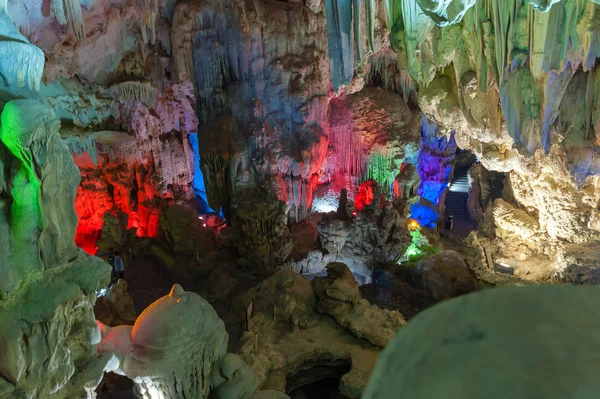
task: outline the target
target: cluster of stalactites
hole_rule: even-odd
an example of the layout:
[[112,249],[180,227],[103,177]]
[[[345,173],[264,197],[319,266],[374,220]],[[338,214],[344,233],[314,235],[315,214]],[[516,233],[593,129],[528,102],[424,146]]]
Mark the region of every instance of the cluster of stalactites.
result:
[[52,0],[52,7],[56,18],[61,25],[68,25],[70,29],[80,42],[85,42],[86,36],[83,14],[82,13],[82,8],[80,0]]
[[111,86],[110,91],[117,97],[120,102],[126,102],[130,101],[135,102],[143,102],[148,108],[152,108],[153,106],[157,90],[150,82],[128,81]]

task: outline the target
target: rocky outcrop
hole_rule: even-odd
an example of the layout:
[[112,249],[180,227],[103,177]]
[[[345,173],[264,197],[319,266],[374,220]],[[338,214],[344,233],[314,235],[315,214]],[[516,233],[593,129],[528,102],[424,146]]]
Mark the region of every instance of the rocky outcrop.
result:
[[120,279],[106,291],[101,291],[102,295],[97,298],[94,308],[94,313],[97,320],[106,325],[111,327],[121,325],[133,325],[137,317],[132,299],[127,292],[127,283],[125,279]]
[[370,265],[377,263],[384,264],[397,261],[405,251],[410,242],[410,238],[404,226],[404,221],[391,203],[382,204],[378,198],[354,216],[347,220],[339,218],[337,214],[332,213],[324,215],[322,220],[318,224],[319,235],[322,247],[337,260],[346,263],[354,273],[364,276],[370,276]]
[[242,267],[264,276],[270,275],[275,271],[275,267],[283,265],[292,251],[292,244],[287,232],[287,215],[285,203],[264,193],[248,192],[244,197],[240,197],[236,204],[233,224],[237,238],[236,246],[242,257],[239,262]]
[[316,309],[317,299],[310,282],[295,272],[281,271],[234,299],[231,314],[244,314],[252,302],[253,313],[247,331],[240,342],[238,352],[254,371],[257,377],[259,388],[289,393],[293,386],[287,387],[287,377],[292,377],[299,372],[318,366],[327,367],[346,365],[349,369],[341,378],[339,388],[343,395],[350,398],[360,398],[367,383],[380,349],[363,340],[356,337],[353,333],[342,327],[329,316],[318,313]]
[[175,255],[184,255],[198,258],[198,253],[206,253],[214,250],[215,244],[215,235],[212,229],[207,227],[196,211],[190,207],[178,205],[175,205],[168,208],[160,217],[160,226],[168,246]]
[[256,378],[246,364],[236,355],[226,352],[228,336],[223,323],[211,306],[197,294],[184,291],[180,285],[174,285],[169,295],[160,298],[143,311],[133,326],[120,326],[112,328],[101,324],[102,340],[98,347],[99,352],[109,355],[112,359],[106,371],[113,371],[131,378],[136,384],[135,394],[140,398],[153,399],[165,396],[184,396],[206,398],[210,393],[217,398],[251,398],[256,386]]
[[477,289],[476,282],[468,267],[460,254],[454,251],[444,251],[439,254],[426,257],[418,262],[418,269],[422,274],[424,287],[427,291],[433,300],[437,302],[471,292]]
[[128,215],[122,229],[133,229],[138,237],[157,237],[159,230],[160,209],[169,203],[187,201],[193,197],[196,189],[201,185],[194,180],[194,171],[199,169],[199,160],[195,158],[190,138],[197,132],[197,119],[194,115],[195,102],[190,84],[170,86],[163,94],[158,94],[150,106],[141,101],[130,100],[119,106],[121,122],[130,133],[113,131],[103,131],[83,136],[79,131],[62,133],[70,146],[83,177],[76,198],[76,207],[79,218],[76,243],[90,253],[96,253],[96,245],[101,236],[104,217],[109,213],[117,217],[120,213]]
[[[516,219],[520,219],[517,209],[521,209],[535,219],[539,237],[548,247],[539,251],[547,254],[559,268],[566,266],[562,261],[565,243],[581,244],[595,242],[600,234],[595,222],[600,201],[597,195],[598,177],[597,143],[594,127],[598,118],[595,83],[597,43],[592,40],[598,5],[590,1],[565,2],[547,1],[417,1],[421,7],[405,7],[401,1],[393,2],[398,12],[391,16],[394,22],[391,34],[392,47],[398,50],[400,64],[420,86],[419,104],[424,113],[445,131],[454,131],[459,148],[472,150],[486,169],[507,173]],[[526,241],[521,238],[521,245],[528,246]]]
[[[599,360],[596,355],[600,350],[600,343],[594,331],[600,327],[595,312],[600,293],[596,287],[548,286],[508,287],[485,290],[441,303],[421,313],[400,330],[382,354],[363,398],[394,398],[401,392],[411,397],[437,397],[442,391],[445,398],[479,398],[483,396],[498,398],[509,396],[517,398],[540,397],[555,399],[563,397],[562,391],[581,397],[593,398],[600,387],[595,373]],[[456,359],[470,359],[464,367],[456,367]],[[513,365],[499,377],[498,370],[508,364]],[[438,380],[440,384],[431,384],[431,378]],[[417,345],[424,340],[430,345]],[[562,315],[560,319],[555,318],[557,313]],[[531,377],[524,380],[523,374]]]
[[402,315],[396,311],[383,310],[361,298],[357,283],[347,266],[342,263],[329,263],[327,267],[327,277],[316,277],[312,283],[318,299],[317,310],[332,317],[341,325],[347,328],[358,337],[365,339],[374,345],[384,348],[396,333],[398,329],[406,323]]
[[0,396],[10,398],[26,396],[34,398],[54,397],[59,398],[87,397],[100,381],[107,358],[97,356],[95,349],[99,336],[93,312],[97,290],[108,283],[111,268],[98,258],[90,257],[77,248],[73,240],[77,221],[73,205],[79,174],[68,149],[60,139],[58,131],[60,125],[50,107],[33,100],[15,100],[7,103],[2,112],[0,131],[0,262],[1,266],[0,304]]

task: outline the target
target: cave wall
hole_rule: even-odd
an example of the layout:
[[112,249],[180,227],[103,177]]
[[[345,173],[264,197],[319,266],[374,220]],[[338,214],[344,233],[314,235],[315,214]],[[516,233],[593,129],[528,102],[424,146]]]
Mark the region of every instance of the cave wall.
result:
[[[62,398],[87,397],[99,382],[109,357],[98,357],[95,348],[100,338],[93,311],[97,290],[109,283],[110,267],[98,258],[90,257],[75,245],[74,238],[77,221],[74,205],[76,190],[80,175],[68,148],[59,136],[60,122],[51,108],[39,100],[35,90],[40,84],[41,70],[17,64],[12,69],[2,69],[2,105],[0,121],[0,395],[4,398]],[[16,31],[4,9],[0,7],[0,16],[6,36],[2,43]],[[14,50],[22,54],[35,53],[31,44],[22,39]],[[31,98],[18,98],[26,95]],[[33,70],[34,75],[27,76]]]
[[[523,241],[527,231],[535,231],[536,244],[532,252],[560,259],[572,244],[593,243],[599,236],[598,156],[596,83],[598,47],[598,5],[591,1],[502,1],[491,0],[431,2],[397,0],[390,2],[391,45],[398,54],[399,63],[413,78],[417,86],[419,107],[445,131],[454,131],[458,147],[473,151],[486,169],[507,173],[511,204],[508,209],[500,202],[497,210],[488,214],[505,248]],[[512,227],[506,230],[506,216],[495,221],[492,214],[501,215],[501,208],[508,212]],[[532,225],[518,216],[519,209],[530,216]],[[518,252],[506,250],[504,255],[516,256]]]
[[[512,207],[531,213],[539,225],[540,242],[539,253],[555,254],[568,244],[584,244],[598,239],[599,225],[597,107],[597,3],[590,1],[516,1],[482,0],[431,2],[413,0],[373,1],[228,1],[217,2],[81,3],[47,3],[31,8],[22,2],[7,5],[20,31],[43,51],[47,60],[40,92],[64,122],[61,136],[68,138],[83,175],[77,207],[81,221],[77,242],[89,241],[92,249],[106,213],[126,212],[129,226],[143,236],[156,235],[156,213],[163,204],[199,197],[202,210],[222,211],[229,221],[244,194],[259,187],[287,203],[291,221],[301,220],[312,210],[328,210],[336,204],[341,189],[347,188],[351,199],[363,179],[371,178],[397,196],[394,182],[403,164],[420,165],[421,196],[430,202],[428,184],[441,184],[448,176],[426,176],[433,158],[414,158],[423,142],[419,136],[419,109],[440,128],[438,135],[453,135],[458,147],[473,150],[486,169],[508,173]],[[91,144],[90,133],[121,132],[119,141]],[[126,154],[125,146],[136,150]]]
[[[26,14],[20,4],[10,5],[17,25],[47,56],[41,93],[63,121],[62,136],[68,142],[82,175],[75,204],[80,221],[76,237],[77,244],[94,254],[105,215],[127,214],[126,228],[136,229],[137,236],[152,237],[159,234],[156,222],[163,206],[194,199],[201,212],[220,211],[229,220],[243,195],[259,187],[288,204],[288,219],[299,222],[313,209],[313,199],[336,203],[341,189],[348,188],[351,198],[362,180],[372,178],[393,192],[393,183],[407,150],[413,154],[419,143],[419,113],[414,109],[415,93],[410,77],[399,68],[396,56],[389,47],[385,6],[376,2],[353,2],[351,16],[333,13],[323,1],[285,2],[266,0],[247,3],[231,1],[209,3],[171,2],[144,4],[102,2],[70,4],[82,12],[61,16],[59,4],[45,4]],[[330,21],[344,24],[342,35]],[[345,76],[339,75],[340,62],[344,63]],[[342,61],[335,59],[334,52],[341,54]],[[344,33],[350,29],[351,39]]]

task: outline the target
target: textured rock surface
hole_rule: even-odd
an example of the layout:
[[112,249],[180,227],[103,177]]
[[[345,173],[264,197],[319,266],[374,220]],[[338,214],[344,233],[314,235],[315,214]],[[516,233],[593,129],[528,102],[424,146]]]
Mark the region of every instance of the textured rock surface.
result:
[[326,214],[318,225],[320,239],[323,248],[337,260],[346,263],[354,273],[370,278],[370,266],[374,264],[383,264],[397,261],[405,251],[410,242],[410,237],[404,228],[404,221],[391,203],[387,203],[382,208],[381,202],[377,200],[348,220],[340,219],[337,214]]
[[476,290],[476,284],[475,279],[460,254],[454,251],[444,251],[439,254],[430,256],[419,261],[418,270],[423,273],[423,283],[425,288],[429,293],[432,299],[436,302],[463,294],[471,292]]
[[289,271],[281,271],[264,281],[259,285],[235,299],[232,313],[243,314],[252,300],[254,312],[250,325],[250,331],[245,333],[240,343],[238,352],[256,373],[259,389],[289,392],[286,382],[286,377],[291,377],[302,370],[321,365],[327,366],[342,365],[350,366],[348,372],[342,376],[339,387],[341,393],[350,398],[360,398],[367,383],[380,349],[357,337],[339,325],[331,317],[317,313],[316,308],[317,299],[310,283],[297,273]]
[[93,307],[97,290],[108,283],[111,268],[98,258],[90,257],[77,248],[73,240],[77,221],[73,205],[79,174],[68,149],[61,141],[58,133],[59,123],[49,107],[34,100],[20,100],[7,103],[2,112],[0,138],[0,318],[0,397],[63,398],[86,397],[100,381],[107,358],[97,356],[95,346],[99,341],[99,333],[94,321]]
[[[197,132],[197,119],[195,115],[195,100],[192,87],[190,83],[167,87],[163,93],[152,92],[152,106],[144,102],[131,100],[114,106],[119,110],[115,128],[122,128],[126,131],[101,131],[86,135],[78,130],[63,132],[82,174],[82,184],[77,188],[76,207],[79,218],[76,242],[90,253],[95,253],[95,246],[101,235],[105,214],[117,215],[121,212],[127,216],[122,229],[133,229],[138,237],[157,237],[159,230],[160,209],[168,203],[188,201],[202,185],[194,180],[195,168],[199,170],[199,161],[195,157],[191,142]],[[199,197],[206,196],[205,192],[198,192]]]
[[175,255],[181,255],[196,256],[199,251],[207,253],[214,249],[215,244],[214,240],[215,238],[212,229],[205,227],[203,222],[199,220],[199,214],[193,209],[183,206],[176,205],[168,208],[160,217],[160,226],[169,247]]
[[[467,1],[420,1],[424,9],[408,6],[409,1],[393,1],[391,18],[393,25],[391,36],[392,47],[398,51],[399,62],[422,87],[418,96],[420,108],[446,131],[456,130],[456,142],[462,149],[471,149],[487,169],[507,173],[512,205],[538,221],[532,225],[540,240],[545,242],[545,248],[537,248],[527,256],[547,255],[558,269],[566,265],[560,261],[565,243],[591,243],[598,239],[599,231],[595,223],[599,201],[597,196],[598,176],[595,129],[597,114],[595,81],[598,46],[593,33],[597,18],[597,5],[590,1],[477,1],[464,15],[461,21],[445,27],[436,26],[427,15],[437,18],[431,11],[442,10],[449,14],[452,6],[467,10]],[[504,219],[522,219],[517,210],[514,217],[504,215]],[[512,258],[519,254],[513,251]]]
[[374,345],[384,348],[400,327],[406,323],[402,315],[396,311],[383,310],[361,298],[357,283],[347,266],[342,263],[330,263],[327,267],[327,277],[316,277],[312,283],[318,299],[317,310],[332,317],[341,325],[347,328],[358,337],[365,339]]
[[[531,286],[522,288],[509,287],[486,290],[439,304],[423,312],[403,327],[382,354],[363,398],[394,398],[401,392],[410,397],[478,398],[482,397],[503,398],[508,395],[515,398],[543,397],[548,398],[561,398],[566,395],[594,399],[600,386],[594,371],[599,365],[600,342],[593,332],[599,327],[596,306],[600,291],[595,287],[557,286]],[[458,359],[468,359],[461,367],[456,367]],[[424,338],[430,344],[422,346]],[[433,378],[439,383],[430,384]]]
[[106,325],[111,327],[121,325],[133,325],[137,317],[132,299],[127,292],[127,282],[123,279],[119,279],[116,284],[112,285],[104,294],[97,299],[94,308],[94,312],[97,320]]
[[287,215],[285,203],[268,195],[249,192],[237,201],[234,218],[235,233],[237,237],[236,245],[242,257],[239,262],[241,266],[263,275],[271,275],[276,266],[282,265],[287,259],[292,250],[292,244],[287,231]]
[[226,352],[228,336],[223,324],[212,307],[197,294],[185,291],[178,285],[174,285],[169,295],[160,298],[143,311],[133,326],[120,326],[112,328],[101,325],[102,337],[98,350],[111,356],[111,362],[106,369],[130,377],[136,384],[135,393],[139,398],[154,399],[166,396],[206,398],[210,392],[218,398],[251,398],[256,386],[256,378],[248,367],[238,356]]

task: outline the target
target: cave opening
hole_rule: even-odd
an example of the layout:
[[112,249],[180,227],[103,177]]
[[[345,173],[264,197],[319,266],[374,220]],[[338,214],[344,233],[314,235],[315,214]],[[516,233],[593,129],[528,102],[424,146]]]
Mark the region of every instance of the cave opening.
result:
[[329,362],[321,362],[318,364],[304,368],[286,379],[286,393],[292,399],[306,399],[310,398],[335,399],[348,399],[342,394],[339,389],[341,378],[350,371],[350,365],[345,361],[331,361]]

